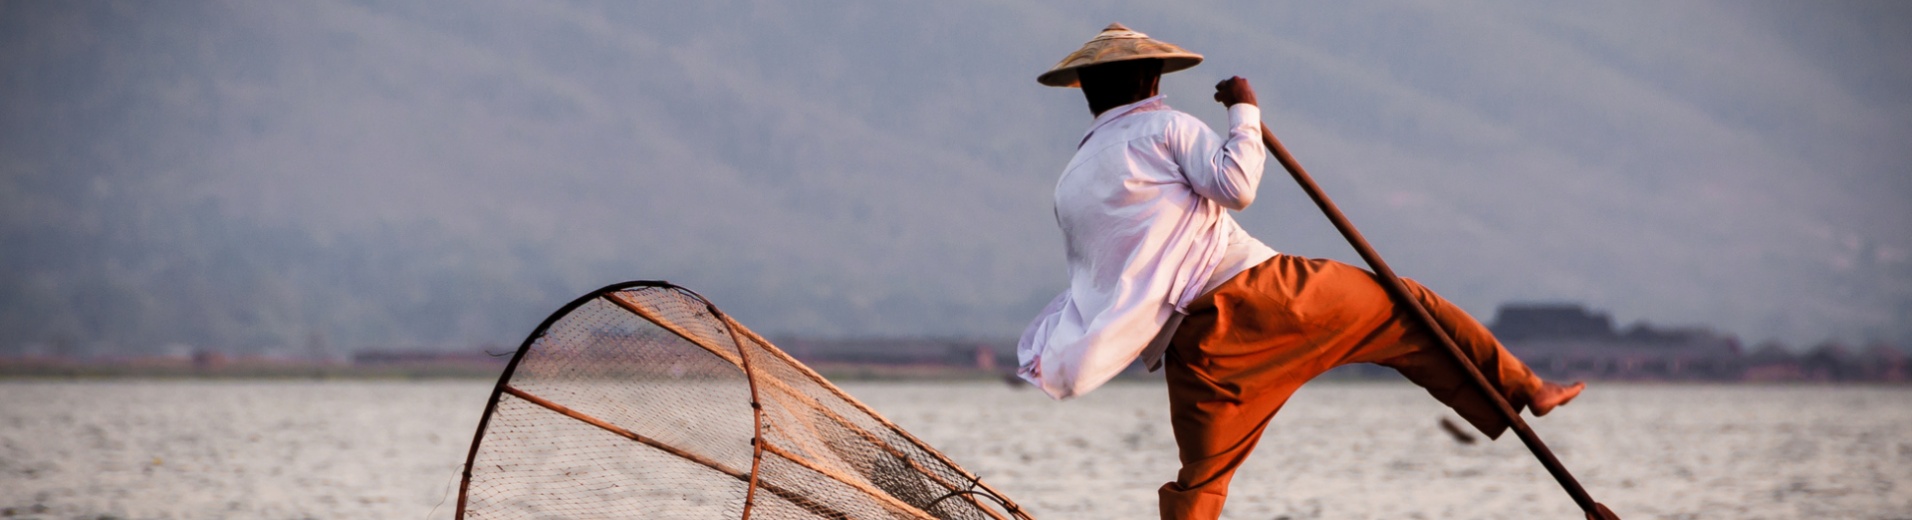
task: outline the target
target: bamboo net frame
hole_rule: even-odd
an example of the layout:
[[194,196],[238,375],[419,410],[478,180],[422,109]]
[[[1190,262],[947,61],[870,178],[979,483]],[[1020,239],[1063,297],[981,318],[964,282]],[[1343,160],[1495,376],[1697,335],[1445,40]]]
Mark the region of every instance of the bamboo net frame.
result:
[[721,312],[700,295],[669,283],[644,281],[611,285],[572,301],[544,321],[519,348],[501,376],[479,422],[460,483],[456,518],[642,517],[653,518],[849,518],[1025,520],[1031,517],[980,479]]

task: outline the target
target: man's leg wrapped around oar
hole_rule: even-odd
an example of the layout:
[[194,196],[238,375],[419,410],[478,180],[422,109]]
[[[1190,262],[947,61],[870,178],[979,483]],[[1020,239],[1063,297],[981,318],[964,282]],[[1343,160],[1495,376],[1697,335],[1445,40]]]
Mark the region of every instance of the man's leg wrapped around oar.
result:
[[[1231,476],[1255,446],[1271,418],[1300,385],[1334,367],[1355,363],[1376,363],[1396,369],[1492,438],[1509,426],[1486,397],[1473,387],[1466,373],[1405,310],[1397,308],[1370,272],[1335,261],[1280,255],[1228,280],[1189,306],[1190,313],[1176,333],[1165,362],[1173,426],[1183,465],[1175,480],[1160,488],[1162,519],[1218,518]],[[1495,340],[1487,329],[1462,310],[1419,285],[1409,282],[1410,291],[1437,319],[1508,401],[1520,409],[1551,388]],[[1553,396],[1548,407],[1559,405],[1559,396]]]

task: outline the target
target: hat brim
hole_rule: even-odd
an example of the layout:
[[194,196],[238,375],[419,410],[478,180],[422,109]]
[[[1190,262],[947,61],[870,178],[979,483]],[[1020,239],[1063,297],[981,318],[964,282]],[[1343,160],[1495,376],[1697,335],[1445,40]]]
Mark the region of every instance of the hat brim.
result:
[[1050,70],[1040,75],[1037,79],[1040,84],[1053,87],[1079,88],[1080,84],[1078,70],[1084,67],[1109,63],[1147,59],[1163,59],[1162,75],[1191,68],[1201,63],[1203,59],[1202,55],[1191,53],[1164,53],[1160,54],[1127,57]]

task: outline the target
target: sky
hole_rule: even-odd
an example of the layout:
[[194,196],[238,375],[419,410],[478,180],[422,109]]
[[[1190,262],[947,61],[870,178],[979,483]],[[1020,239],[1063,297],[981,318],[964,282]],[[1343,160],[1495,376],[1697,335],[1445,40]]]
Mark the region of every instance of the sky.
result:
[[[1709,327],[1753,343],[1912,343],[1912,12],[1899,2],[1262,2],[1189,6],[1131,2],[513,2],[0,2],[0,354],[134,355],[191,351],[304,352],[514,345],[558,305],[598,287],[630,279],[666,279],[702,293],[748,326],[771,337],[1013,337],[1067,281],[1052,209],[1054,181],[1091,118],[1077,90],[1040,87],[1033,78],[1114,20],[1207,56],[1201,66],[1163,78],[1170,105],[1218,125],[1226,113],[1208,97],[1216,80],[1239,74],[1256,86],[1269,125],[1393,266],[1487,321],[1503,302],[1579,302],[1622,323]],[[1236,216],[1250,232],[1282,253],[1360,261],[1272,160],[1256,204]]]

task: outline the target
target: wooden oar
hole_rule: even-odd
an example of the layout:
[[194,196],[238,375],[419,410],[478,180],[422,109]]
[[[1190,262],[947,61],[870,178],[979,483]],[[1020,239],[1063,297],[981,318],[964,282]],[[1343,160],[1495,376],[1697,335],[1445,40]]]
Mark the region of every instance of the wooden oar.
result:
[[1387,292],[1404,308],[1409,309],[1465,370],[1481,391],[1487,395],[1520,438],[1591,520],[1620,520],[1607,507],[1594,501],[1545,444],[1486,378],[1419,301],[1410,294],[1399,278],[1285,148],[1264,123],[1261,130],[1263,142],[1371,268]]

